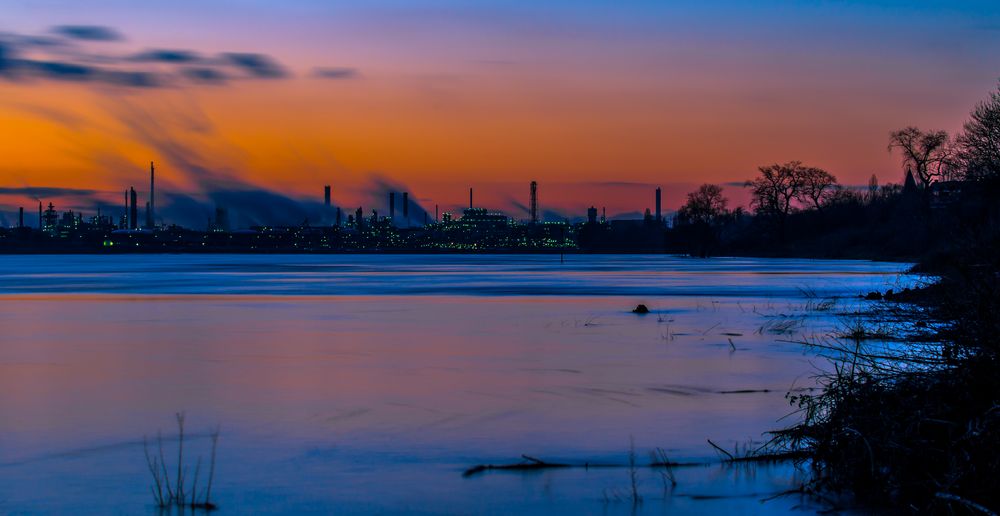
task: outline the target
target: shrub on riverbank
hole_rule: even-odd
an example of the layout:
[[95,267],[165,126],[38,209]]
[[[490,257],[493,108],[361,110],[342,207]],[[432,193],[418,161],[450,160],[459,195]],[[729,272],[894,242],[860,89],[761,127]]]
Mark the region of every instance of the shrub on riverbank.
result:
[[950,258],[939,283],[922,300],[942,325],[938,335],[942,345],[901,348],[894,352],[869,348],[859,341],[841,341],[834,374],[826,378],[824,391],[820,395],[792,397],[803,413],[803,423],[778,434],[780,440],[792,448],[810,450],[815,474],[812,487],[818,493],[846,494],[861,504],[915,512],[988,512],[1000,508],[1000,344],[1000,242],[994,236]]

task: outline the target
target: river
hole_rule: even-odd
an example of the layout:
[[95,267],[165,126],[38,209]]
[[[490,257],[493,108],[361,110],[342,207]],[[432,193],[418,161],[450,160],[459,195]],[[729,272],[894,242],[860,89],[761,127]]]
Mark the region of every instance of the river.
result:
[[[553,255],[89,255],[85,256],[0,256],[0,513],[156,514],[142,442],[162,432],[168,466],[175,466],[175,412],[185,412],[190,476],[200,455],[204,482],[212,428],[220,431],[213,499],[223,514],[270,513],[701,513],[778,514],[817,508],[799,496],[773,496],[796,486],[808,473],[789,463],[743,467],[721,465],[707,438],[728,449],[762,442],[765,432],[794,422],[785,393],[813,388],[824,359],[794,341],[829,332],[862,303],[857,294],[911,285],[906,264],[848,261],[725,258],[702,260],[665,256]],[[658,447],[673,461],[707,463],[673,470],[677,486],[666,486],[660,471],[641,467],[636,473],[642,504],[632,506],[629,468],[569,468],[531,472],[489,471],[464,478],[462,472],[472,465],[517,463],[523,454],[549,462],[626,465],[631,448],[640,467]],[[650,307],[647,316],[630,312],[640,302]]]

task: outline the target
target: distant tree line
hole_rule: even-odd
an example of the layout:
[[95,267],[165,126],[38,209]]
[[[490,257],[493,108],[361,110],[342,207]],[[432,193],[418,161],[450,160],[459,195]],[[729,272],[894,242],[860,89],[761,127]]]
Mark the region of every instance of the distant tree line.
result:
[[874,174],[865,188],[843,186],[831,172],[796,161],[759,166],[758,175],[744,184],[751,194],[750,213],[738,208],[731,210],[720,185],[706,184],[688,194],[686,203],[679,209],[667,237],[667,250],[699,256],[730,254],[788,255],[896,259],[916,259],[944,249],[965,233],[982,228],[996,217],[995,203],[1000,182],[1000,86],[975,106],[961,132],[953,137],[940,130],[925,131],[912,125],[889,133],[887,150],[900,154],[904,183],[880,185]]

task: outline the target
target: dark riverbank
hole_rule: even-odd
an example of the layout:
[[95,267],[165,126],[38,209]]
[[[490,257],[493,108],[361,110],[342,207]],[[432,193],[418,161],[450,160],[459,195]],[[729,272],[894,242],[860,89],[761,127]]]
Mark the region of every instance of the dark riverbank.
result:
[[871,318],[872,327],[891,320],[921,329],[922,336],[898,348],[869,341],[865,332],[819,344],[831,353],[839,367],[823,380],[822,394],[790,397],[803,416],[801,424],[777,433],[780,442],[792,449],[809,451],[814,477],[806,488],[823,497],[837,496],[842,503],[911,513],[992,514],[1000,507],[1000,295],[1000,239],[994,236],[984,238],[961,251],[938,255],[918,265],[917,269],[936,272],[941,279],[926,287],[882,296],[885,303]]

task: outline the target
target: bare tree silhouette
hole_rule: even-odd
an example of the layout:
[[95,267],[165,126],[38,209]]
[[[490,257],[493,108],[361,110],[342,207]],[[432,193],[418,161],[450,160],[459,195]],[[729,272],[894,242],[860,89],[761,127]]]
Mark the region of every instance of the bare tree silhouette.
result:
[[904,165],[913,168],[922,187],[927,187],[936,178],[940,176],[944,168],[950,164],[949,155],[949,137],[945,131],[933,131],[925,132],[915,126],[911,126],[891,132],[888,147],[889,152],[898,148],[902,153]]
[[965,123],[962,134],[958,135],[957,142],[959,147],[958,160],[963,168],[967,179],[976,180],[1000,178],[1000,85],[990,93],[988,98],[978,103],[970,114],[970,120]]
[[798,200],[804,204],[810,205],[818,211],[822,212],[823,208],[834,195],[839,187],[836,177],[824,170],[819,168],[809,167],[798,170],[799,193]]

